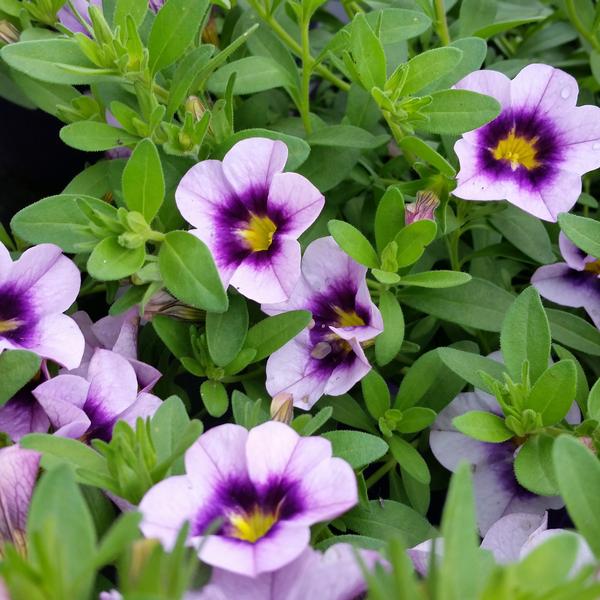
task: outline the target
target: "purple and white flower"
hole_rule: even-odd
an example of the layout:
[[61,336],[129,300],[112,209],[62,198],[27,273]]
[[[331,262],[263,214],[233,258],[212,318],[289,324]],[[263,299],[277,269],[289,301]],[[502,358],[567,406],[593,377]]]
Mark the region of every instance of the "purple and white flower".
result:
[[82,361],[79,368],[63,372],[73,375],[86,376],[89,364],[96,350],[101,349],[110,350],[126,358],[135,371],[140,389],[145,392],[150,391],[162,375],[157,369],[137,359],[137,346],[138,332],[140,319],[136,307],[128,311],[118,316],[106,316],[93,323],[88,314],[80,310],[73,314],[73,318],[77,323],[84,335],[85,345]]
[[115,422],[122,420],[134,426],[138,417],[145,418],[152,416],[161,404],[160,399],[153,395],[142,391],[138,393],[138,382],[135,371],[129,362],[117,353],[98,348],[90,360],[85,377],[69,374],[62,374],[43,383],[34,390],[33,394],[45,411],[58,435],[75,438],[110,440]]
[[[267,422],[249,431],[239,425],[225,424],[214,428],[203,434],[185,454],[186,474],[165,479],[149,490],[140,503],[139,509],[143,516],[141,528],[146,537],[158,538],[167,549],[171,548],[183,523],[190,521],[190,543],[198,549],[199,558],[209,565],[252,578],[279,569],[297,559],[309,545],[310,525],[338,517],[357,503],[357,483],[352,469],[344,460],[333,458],[330,441],[320,437],[301,437],[291,428],[279,422]],[[212,535],[205,534],[211,526],[219,528]]]
[[300,246],[296,239],[316,220],[324,205],[324,197],[307,179],[297,173],[282,173],[289,153],[284,142],[261,138],[249,138],[234,145],[221,162],[217,160],[205,160],[192,167],[181,180],[175,195],[178,208],[185,219],[195,227],[190,231],[207,245],[213,256],[224,286],[231,284],[243,295],[258,302],[281,302],[289,297],[300,276]]
[[588,255],[576,246],[561,232],[559,238],[559,246],[565,262],[542,266],[536,270],[531,280],[532,284],[539,292],[545,298],[560,305],[585,309],[596,326],[600,329],[600,259]]
[[25,450],[16,445],[0,449],[0,558],[4,552],[2,546],[6,543],[12,543],[20,551],[25,551],[25,532],[29,507],[39,468],[40,454],[30,450]]
[[33,391],[40,381],[32,380],[16,393],[5,405],[0,407],[0,431],[8,435],[12,441],[17,442],[25,435],[32,433],[43,433],[47,432],[50,426],[50,421],[45,411],[33,395]]
[[261,306],[270,315],[297,309],[311,310],[314,324],[271,355],[267,362],[267,389],[271,396],[284,392],[292,394],[295,406],[308,410],[324,394],[335,396],[345,393],[372,369],[361,346],[369,342],[383,330],[383,322],[380,312],[371,299],[366,282],[366,268],[358,264],[341,250],[331,236],[313,241],[306,249],[302,262],[302,275],[289,301],[277,304]]
[[[514,460],[519,448],[518,442],[512,439],[502,443],[490,443],[478,441],[459,432],[452,423],[454,418],[471,411],[483,411],[502,416],[502,411],[494,397],[481,391],[460,393],[446,408],[440,412],[432,427],[430,435],[430,447],[437,460],[449,470],[454,472],[461,461],[468,461],[473,467],[473,481],[479,529],[482,535],[486,534],[492,525],[502,517],[512,513],[523,513],[541,515],[549,508],[556,509],[560,508],[565,504],[560,497],[537,496],[518,484],[514,471]],[[578,412],[576,405],[567,417],[568,422],[577,422]]]
[[489,201],[505,199],[527,212],[542,219],[555,222],[559,213],[570,211],[582,190],[581,176],[585,173],[600,167],[600,108],[588,105],[577,107],[578,85],[574,78],[561,70],[542,64],[533,64],[525,67],[512,81],[502,73],[490,70],[477,71],[469,75],[455,86],[460,89],[470,90],[494,97],[500,103],[502,111],[496,119],[481,128],[464,134],[454,147],[459,159],[458,187],[452,193],[461,199]]
[[80,274],[74,263],[63,255],[60,248],[52,244],[42,244],[26,250],[14,263],[6,247],[0,243],[0,350],[24,349],[56,362],[68,368],[77,368],[82,358],[84,343],[83,336],[73,319],[63,314],[75,300],[80,288]]
[[418,192],[416,198],[415,202],[410,203],[405,206],[405,224],[409,225],[416,221],[425,220],[435,220],[435,211],[439,204],[439,200],[436,194],[431,191],[427,191],[423,192]]
[[362,597],[367,587],[357,556],[358,555],[367,569],[372,569],[377,562],[382,560],[377,552],[365,550],[356,550],[348,544],[337,544],[332,546],[324,553],[308,548],[296,559],[275,572],[262,574],[255,578],[234,574],[222,569],[213,569],[211,580],[200,592],[186,595],[186,600],[256,600],[301,600],[321,598],[325,600],[348,600]]

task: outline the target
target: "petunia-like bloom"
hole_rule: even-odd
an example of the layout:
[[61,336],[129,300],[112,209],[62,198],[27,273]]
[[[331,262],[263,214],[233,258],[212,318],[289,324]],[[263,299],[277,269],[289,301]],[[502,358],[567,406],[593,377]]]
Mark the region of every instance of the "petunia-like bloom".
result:
[[63,255],[60,248],[52,244],[42,244],[26,250],[19,259],[13,262],[6,247],[0,243],[0,352],[7,349],[25,349],[57,362],[68,368],[78,367],[82,357],[84,344],[83,336],[74,320],[63,314],[75,300],[80,288],[80,274],[74,263]]
[[[277,570],[298,558],[309,544],[311,525],[337,517],[356,504],[358,499],[356,479],[350,466],[343,459],[333,458],[330,441],[320,437],[300,437],[290,426],[270,421],[248,431],[239,425],[225,424],[214,428],[203,434],[187,451],[185,457],[186,475],[171,477],[162,481],[149,490],[140,503],[139,509],[143,516],[141,529],[146,537],[158,538],[167,549],[171,548],[183,523],[190,521],[190,544],[197,548],[200,559],[210,565],[245,576],[252,577]],[[205,535],[210,526],[218,528],[213,534]]]
[[501,114],[490,123],[476,130],[464,134],[454,147],[460,163],[458,186],[452,194],[462,199],[487,201],[504,199],[536,217],[555,222],[560,212],[567,212],[573,207],[582,190],[581,176],[585,173],[600,167],[600,108],[588,105],[577,107],[578,85],[574,78],[561,70],[542,64],[532,64],[524,68],[512,81],[500,72],[487,70],[473,72],[455,86],[460,89],[470,90],[494,97],[501,105]]
[[[461,461],[465,460],[473,466],[473,481],[479,529],[482,535],[486,534],[490,527],[503,516],[512,513],[523,513],[542,515],[547,508],[557,509],[565,505],[560,497],[539,496],[532,493],[519,484],[514,473],[514,460],[519,448],[517,441],[509,440],[502,443],[490,443],[478,441],[459,432],[452,424],[453,418],[471,411],[486,411],[502,417],[502,412],[495,397],[480,391],[459,394],[446,408],[440,412],[432,427],[430,435],[430,447],[437,460],[450,471],[455,471]],[[576,421],[578,412],[576,406],[567,417],[568,422]]]
[[267,377],[266,386],[271,396],[284,392],[292,394],[295,406],[308,410],[324,394],[335,396],[346,392],[372,369],[362,348],[383,330],[383,322],[379,310],[372,302],[366,282],[366,268],[358,264],[341,250],[331,236],[313,241],[306,249],[302,262],[302,276],[288,302],[261,306],[266,313],[273,314],[299,309],[311,311],[314,324],[271,355],[267,362]]
[[565,262],[542,266],[536,270],[531,280],[532,284],[544,298],[561,305],[571,307],[584,308],[596,326],[600,329],[600,259],[588,255],[576,246],[561,232],[559,238],[559,246]]
[[32,380],[16,393],[4,406],[0,406],[0,431],[8,435],[13,442],[18,442],[23,436],[32,433],[42,433],[47,432],[50,426],[50,421],[45,411],[33,395],[33,391],[40,381]]
[[221,161],[207,159],[195,165],[183,177],[176,191],[176,201],[181,214],[195,228],[190,231],[207,245],[213,256],[224,286],[231,284],[243,295],[258,302],[269,303],[281,302],[289,297],[300,276],[300,246],[296,239],[316,220],[324,205],[324,197],[307,179],[297,173],[282,173],[289,153],[284,142],[261,138],[250,138],[236,143]]
[[160,398],[145,392],[138,392],[138,382],[135,371],[127,360],[115,352],[100,349],[95,351],[89,363],[85,377],[69,374],[61,374],[41,384],[32,392],[45,411],[58,435],[75,438],[110,440],[115,422],[122,420],[134,426],[138,417],[146,418],[152,416],[161,404]]
[[415,202],[407,204],[405,207],[405,223],[408,225],[416,221],[425,220],[435,220],[435,211],[439,204],[439,200],[436,194],[430,190],[425,192],[418,192],[416,198]]
[[365,550],[358,551],[348,544],[337,544],[332,546],[324,553],[308,548],[295,560],[275,572],[262,574],[255,578],[234,574],[221,569],[213,569],[211,580],[200,592],[186,596],[186,600],[230,600],[302,600],[320,598],[324,600],[349,600],[363,597],[367,587],[357,556],[358,554],[365,567],[369,570],[382,558],[377,552]]
[[77,323],[83,333],[85,341],[85,347],[82,360],[79,368],[63,372],[85,377],[92,357],[97,349],[103,349],[110,350],[126,358],[135,371],[141,391],[150,391],[161,376],[161,372],[152,366],[137,360],[137,343],[139,323],[140,319],[136,307],[118,316],[106,316],[93,323],[88,314],[83,311],[79,311],[73,314],[73,318]]
[[38,472],[40,456],[37,452],[23,449],[16,445],[0,449],[0,558],[3,553],[3,545],[10,542],[21,551],[25,551],[25,535],[27,516]]

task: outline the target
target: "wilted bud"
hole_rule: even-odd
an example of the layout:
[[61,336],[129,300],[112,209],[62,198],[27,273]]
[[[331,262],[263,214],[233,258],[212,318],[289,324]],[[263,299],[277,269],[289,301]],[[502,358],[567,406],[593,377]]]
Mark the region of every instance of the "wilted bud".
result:
[[218,35],[216,19],[212,16],[211,16],[202,32],[201,38],[203,43],[212,45],[218,47],[219,43],[219,39]]
[[273,397],[270,409],[271,419],[282,423],[289,424],[293,417],[293,397],[291,393],[282,392]]
[[597,450],[592,438],[588,436],[584,436],[579,438],[578,438],[581,443],[592,452],[592,453],[597,454]]
[[196,96],[192,95],[187,98],[185,105],[185,111],[193,115],[194,119],[198,122],[200,120],[206,111],[206,108],[199,98]]
[[432,191],[417,192],[416,202],[406,205],[405,210],[405,223],[408,225],[416,221],[425,220],[435,220],[434,215],[435,210],[439,205],[439,200],[436,194]]
[[4,20],[0,20],[0,42],[7,44],[15,43],[19,41],[20,33],[18,29],[14,25],[8,21],[3,19]]
[[156,315],[167,315],[183,321],[197,322],[202,320],[204,315],[202,311],[181,302],[172,296],[164,290],[160,290],[152,296],[145,306],[143,316],[144,320],[149,321]]
[[157,547],[161,545],[158,539],[144,539],[134,542],[131,551],[131,559],[129,575],[132,581],[137,581],[143,574],[148,560]]

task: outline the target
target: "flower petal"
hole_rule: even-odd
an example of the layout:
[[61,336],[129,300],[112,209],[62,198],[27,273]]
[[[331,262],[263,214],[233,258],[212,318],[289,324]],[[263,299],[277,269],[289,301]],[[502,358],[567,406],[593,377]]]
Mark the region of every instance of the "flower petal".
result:
[[136,422],[138,418],[142,418],[144,420],[153,416],[160,406],[162,402],[160,398],[149,393],[141,392],[133,404],[128,407],[125,411],[118,416],[118,419],[126,422],[135,429]]
[[561,253],[567,264],[570,268],[580,271],[584,269],[588,255],[580,249],[561,231],[559,235],[559,246]]
[[84,348],[84,339],[82,334],[74,320],[66,315],[60,314],[54,314],[43,316],[36,325],[36,341],[27,348],[43,357],[50,359],[70,369],[78,367],[82,359]]
[[25,435],[30,433],[47,432],[50,425],[49,419],[43,409],[28,391],[26,393],[29,397],[22,397],[18,394],[0,408],[0,431],[5,432],[13,441],[17,442]]
[[37,314],[42,315],[61,313],[68,309],[75,301],[81,285],[81,274],[73,262],[64,256],[59,256],[51,267],[36,280],[27,290],[27,296]]
[[325,386],[324,393],[328,395],[335,396],[341,395],[347,392],[371,370],[371,366],[367,359],[361,346],[355,339],[348,341],[355,355],[353,360],[348,360],[338,365],[328,378]]
[[557,122],[562,132],[561,139],[561,147],[563,154],[563,169],[580,175],[600,167],[600,107],[587,105],[560,112],[560,118]]
[[57,246],[53,244],[39,244],[28,249],[13,263],[11,271],[10,280],[18,291],[22,291],[30,289],[37,281],[51,269],[62,255],[62,250]]

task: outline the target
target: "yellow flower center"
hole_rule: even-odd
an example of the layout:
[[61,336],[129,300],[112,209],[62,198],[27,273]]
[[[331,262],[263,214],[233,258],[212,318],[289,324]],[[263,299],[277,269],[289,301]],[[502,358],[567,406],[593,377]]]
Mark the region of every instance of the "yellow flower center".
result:
[[273,221],[268,216],[259,217],[251,212],[251,217],[247,224],[247,227],[238,231],[239,235],[245,240],[252,252],[264,251],[269,249],[272,243],[277,227]]
[[334,306],[333,309],[338,317],[338,327],[345,327],[364,326],[365,324],[364,320],[353,310],[349,311],[346,311],[337,306]]
[[228,517],[231,527],[229,534],[232,537],[253,543],[267,534],[277,521],[278,517],[277,513],[264,513],[260,508],[256,507],[249,513],[234,513]]
[[586,263],[583,270],[588,271],[594,273],[600,276],[600,259],[593,262]]
[[14,331],[23,325],[23,322],[18,319],[10,319],[8,320],[0,321],[0,334]]
[[512,170],[515,171],[519,166],[523,166],[525,169],[530,170],[540,166],[541,163],[537,160],[537,153],[536,144],[539,138],[537,136],[530,139],[517,135],[514,126],[506,138],[500,140],[495,149],[491,149],[493,157],[497,160],[502,160],[510,162]]

